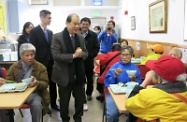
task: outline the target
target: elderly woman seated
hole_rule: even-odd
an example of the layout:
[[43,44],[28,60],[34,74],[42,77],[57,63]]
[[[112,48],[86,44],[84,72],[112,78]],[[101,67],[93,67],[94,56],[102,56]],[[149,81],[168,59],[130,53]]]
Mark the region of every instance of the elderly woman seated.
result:
[[[32,122],[40,122],[40,120],[42,113],[42,107],[43,109],[44,114],[47,112],[49,103],[50,102],[49,98],[49,94],[47,90],[48,84],[48,80],[47,71],[45,67],[45,66],[38,62],[34,59],[36,50],[34,46],[32,44],[28,43],[25,43],[20,46],[20,55],[21,59],[17,62],[15,63],[9,68],[7,78],[8,80],[12,80],[17,82],[21,82],[22,80],[23,79],[33,77],[33,81],[29,83],[29,87],[33,87],[37,86],[37,87],[34,93],[31,94],[26,101],[26,103],[30,106],[30,110],[32,117]],[[3,122],[7,121],[2,118],[0,118]],[[7,110],[2,110],[5,111]]]
[[[184,64],[182,63],[180,59],[167,55],[163,55],[156,61],[147,61],[145,65],[151,69],[153,69],[145,75],[149,78],[147,79],[152,79],[152,81],[155,85],[154,84],[152,88],[145,89],[150,82],[149,80],[144,80],[141,86],[136,85],[130,95],[131,97],[127,99],[125,103],[126,107],[127,110],[131,112],[134,116],[136,116],[140,119],[147,121],[157,120],[155,121],[158,122],[187,122],[187,106],[186,108],[187,104],[185,101],[187,101],[187,88],[185,83],[187,77]],[[135,121],[136,118],[129,114],[128,120],[127,122]]]
[[[120,52],[121,60],[113,65],[111,67],[106,75],[104,82],[104,85],[107,87],[109,87],[110,84],[118,84],[119,82],[126,83],[132,80],[138,82],[139,84],[141,83],[141,79],[140,72],[137,66],[131,63],[131,59],[133,55],[133,48],[132,50],[131,46],[126,46],[122,47]],[[119,120],[120,113],[119,113],[117,108],[110,94],[108,93],[106,97],[106,110],[107,118],[108,122],[118,122]],[[126,70],[135,70],[137,71],[135,75],[136,76],[129,77],[127,73],[126,74]]]

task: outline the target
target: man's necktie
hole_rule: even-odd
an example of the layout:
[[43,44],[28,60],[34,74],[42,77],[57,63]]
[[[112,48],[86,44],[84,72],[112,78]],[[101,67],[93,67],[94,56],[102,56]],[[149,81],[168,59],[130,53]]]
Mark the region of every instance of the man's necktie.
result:
[[71,38],[73,49],[75,49],[75,39],[73,35],[72,34]]
[[45,29],[44,34],[45,36],[48,43],[48,31],[46,30]]
[[85,38],[88,34],[89,33],[84,33],[82,36]]

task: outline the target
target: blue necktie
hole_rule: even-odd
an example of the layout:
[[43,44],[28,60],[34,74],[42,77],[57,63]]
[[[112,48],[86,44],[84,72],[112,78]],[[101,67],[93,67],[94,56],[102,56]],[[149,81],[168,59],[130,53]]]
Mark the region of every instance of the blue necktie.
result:
[[47,42],[49,42],[48,39],[48,31],[46,31],[48,30],[44,31],[44,34],[46,38]]

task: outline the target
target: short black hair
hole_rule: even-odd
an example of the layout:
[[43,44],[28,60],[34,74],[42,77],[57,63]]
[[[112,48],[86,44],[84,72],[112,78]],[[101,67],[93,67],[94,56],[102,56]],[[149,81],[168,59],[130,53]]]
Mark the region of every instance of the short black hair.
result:
[[93,27],[98,29],[96,30],[100,30],[101,32],[101,28],[102,27],[98,26]]
[[77,14],[73,13],[71,14],[69,14],[66,19],[67,20],[65,21],[70,23],[72,20],[72,16],[77,16],[79,19],[79,16]]
[[128,41],[126,39],[122,39],[120,42],[120,43],[125,42],[126,42],[127,46],[128,45]]
[[107,22],[109,23],[107,24],[112,23],[115,28],[115,22],[112,20],[111,20]]
[[112,51],[120,51],[121,47],[119,43],[114,43],[112,47]]
[[82,23],[84,21],[89,22],[87,23],[91,24],[91,20],[89,18],[85,17],[83,18],[82,18],[80,22]]
[[48,15],[49,14],[51,14],[51,12],[47,10],[41,10],[40,13],[40,17],[44,17]]

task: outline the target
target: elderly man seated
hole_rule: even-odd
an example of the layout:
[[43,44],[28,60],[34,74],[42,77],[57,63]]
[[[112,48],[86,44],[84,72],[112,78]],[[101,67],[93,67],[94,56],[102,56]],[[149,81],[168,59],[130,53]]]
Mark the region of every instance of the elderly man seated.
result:
[[[144,80],[141,86],[136,85],[130,95],[131,97],[127,99],[125,103],[126,107],[126,109],[132,113],[135,116],[142,119],[142,120],[149,121],[156,120],[156,122],[187,122],[187,106],[186,108],[187,104],[185,101],[187,101],[187,88],[185,83],[187,77],[184,65],[180,59],[167,55],[165,55],[160,57],[157,61],[148,61],[146,62],[146,66],[152,70],[146,74],[147,79],[152,79],[152,82],[156,85],[153,85],[153,88],[149,88],[145,89],[150,82],[150,80]],[[136,121],[134,117],[130,116],[129,115],[127,122]]]
[[[33,81],[29,83],[29,87],[32,87],[37,86],[37,87],[34,93],[32,93],[26,101],[26,103],[30,106],[30,110],[32,117],[32,122],[40,122],[40,120],[42,111],[42,107],[43,109],[44,114],[47,112],[49,103],[50,103],[49,96],[49,94],[47,90],[48,84],[48,80],[47,71],[45,67],[45,66],[38,62],[34,59],[36,50],[34,46],[32,44],[28,43],[25,43],[20,46],[20,55],[21,59],[17,62],[12,65],[8,71],[7,79],[10,80],[16,81],[17,82],[21,82],[22,79],[33,77]],[[0,118],[2,122],[6,122],[6,118],[2,118],[3,117]],[[1,110],[1,113],[5,113],[6,110]],[[3,81],[1,79],[1,85]]]

